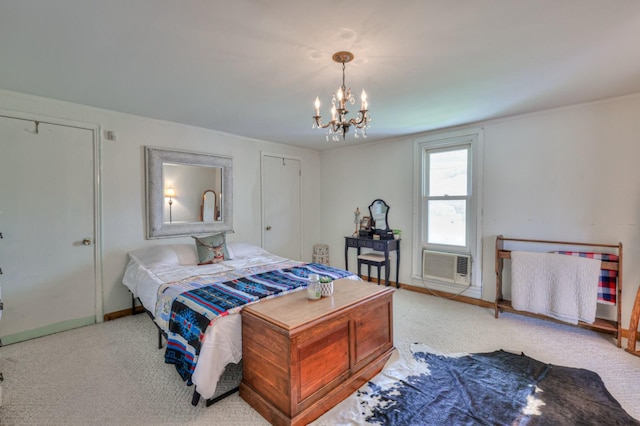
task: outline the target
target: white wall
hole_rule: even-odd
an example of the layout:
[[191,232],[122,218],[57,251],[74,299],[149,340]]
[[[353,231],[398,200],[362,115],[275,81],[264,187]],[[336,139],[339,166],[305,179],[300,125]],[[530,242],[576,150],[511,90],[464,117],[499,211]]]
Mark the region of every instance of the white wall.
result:
[[234,233],[229,236],[229,241],[243,241],[261,245],[260,156],[261,151],[298,157],[302,159],[303,175],[303,212],[305,216],[303,235],[304,260],[311,260],[312,246],[319,238],[318,222],[319,218],[319,156],[317,152],[264,141],[252,140],[209,130],[146,118],[0,90],[0,109],[17,111],[89,123],[98,124],[105,130],[114,131],[118,138],[114,141],[102,140],[102,219],[103,287],[103,302],[105,314],[130,307],[130,295],[121,281],[126,264],[128,251],[155,244],[178,243],[193,244],[191,237],[150,241],[145,239],[144,146],[151,146],[233,156],[234,208]]
[[[375,198],[383,199],[390,207],[388,214],[389,226],[393,229],[402,229],[401,249],[406,250],[401,255],[400,282],[407,283],[410,276],[411,258],[409,248],[413,245],[411,231],[412,224],[413,180],[413,145],[410,138],[355,146],[321,152],[321,157],[322,243],[330,245],[330,262],[332,266],[344,268],[344,236],[349,236],[355,231],[354,212],[357,206],[361,212],[361,217],[369,215],[368,207]],[[352,249],[349,253],[349,270],[356,271],[356,252]]]
[[[303,169],[304,259],[310,260],[313,243],[329,243],[332,266],[344,267],[344,236],[354,232],[353,212],[357,206],[364,213],[373,199],[382,197],[390,206],[389,219],[391,227],[403,230],[400,282],[410,283],[413,211],[413,137],[318,152],[268,142],[252,140],[207,130],[0,90],[0,108],[98,124],[117,133],[117,141],[102,140],[102,225],[104,312],[112,312],[129,307],[129,294],[121,282],[128,251],[156,243],[192,243],[192,238],[145,241],[144,174],[144,145],[234,156],[234,227],[236,232],[229,239],[260,244],[260,150],[301,157]],[[634,260],[640,257],[638,222],[640,215],[640,168],[635,164],[640,158],[640,95],[636,95],[478,124],[484,128],[483,300],[494,300],[495,286],[493,247],[496,235],[601,242],[624,242],[623,327],[627,326],[640,275],[640,265]],[[351,253],[349,269],[355,270],[355,255]]]
[[[623,327],[627,327],[640,276],[640,232],[637,225],[640,218],[640,168],[637,163],[640,159],[640,94],[476,124],[484,129],[484,166],[482,238],[483,242],[483,300],[493,301],[495,296],[494,251],[496,234],[513,237],[606,243],[622,242],[624,247],[623,284]],[[362,211],[374,198],[383,198],[391,207],[389,217],[390,227],[403,229],[400,282],[410,283],[411,263],[413,203],[413,136],[381,143],[361,145],[321,152],[322,231],[324,242],[330,245],[332,265],[344,267],[344,236],[353,233],[353,212],[358,205]],[[355,271],[355,250],[350,256],[350,269]]]

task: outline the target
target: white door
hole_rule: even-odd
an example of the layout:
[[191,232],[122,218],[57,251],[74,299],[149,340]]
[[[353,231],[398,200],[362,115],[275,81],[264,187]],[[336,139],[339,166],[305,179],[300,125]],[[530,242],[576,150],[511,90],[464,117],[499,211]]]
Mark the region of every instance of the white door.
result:
[[296,260],[302,260],[302,241],[301,192],[301,160],[293,158],[286,158],[265,154],[262,158],[262,174],[263,196],[262,204],[263,214],[263,247],[268,251],[283,257]]
[[92,130],[0,117],[0,247],[0,282],[4,307],[0,328],[0,337],[4,345],[96,322],[96,280],[94,250],[94,143]]

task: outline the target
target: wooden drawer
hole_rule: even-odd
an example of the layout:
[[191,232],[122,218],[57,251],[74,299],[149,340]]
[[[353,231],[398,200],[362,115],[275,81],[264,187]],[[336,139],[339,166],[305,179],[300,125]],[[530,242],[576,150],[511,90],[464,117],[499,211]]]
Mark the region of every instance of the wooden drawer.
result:
[[387,244],[387,243],[380,241],[375,241],[374,239],[372,246],[373,249],[376,250],[380,251],[384,251]]
[[357,239],[347,238],[346,241],[347,247],[358,247],[358,241]]
[[359,247],[372,248],[373,246],[374,240],[363,239],[359,239],[358,241],[358,245]]

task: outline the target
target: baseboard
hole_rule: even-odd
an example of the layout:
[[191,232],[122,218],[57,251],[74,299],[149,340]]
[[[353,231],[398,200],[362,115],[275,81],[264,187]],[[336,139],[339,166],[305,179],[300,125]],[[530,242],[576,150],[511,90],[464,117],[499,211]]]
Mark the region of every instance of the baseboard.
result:
[[[412,291],[445,298],[456,301],[492,309],[495,307],[495,303],[488,301],[472,298],[461,295],[457,296],[450,293],[437,290],[428,289],[400,283],[400,288],[406,289]],[[626,338],[628,339],[631,333],[628,329],[621,328],[621,332],[622,338]],[[640,342],[640,331],[636,331],[636,340]]]
[[[104,318],[104,321],[108,321],[113,320],[127,316],[132,315],[132,311],[130,307],[126,309],[122,310],[105,314],[103,318]],[[136,306],[134,310],[134,314],[142,313],[146,312],[145,311],[144,307],[140,306]]]
[[421,287],[400,283],[400,288],[406,289],[412,291],[435,296],[470,304],[488,308],[493,308],[495,304],[492,302],[490,302],[479,299],[461,295],[456,295],[448,292]]
[[72,329],[94,324],[96,323],[96,316],[80,318],[77,319],[68,320],[38,328],[17,333],[9,335],[2,336],[1,341],[2,345],[6,345],[45,336]]
[[[622,328],[622,333],[621,333],[623,338],[627,338],[627,340],[632,333],[630,330]],[[636,341],[640,342],[640,331],[639,331],[637,332],[636,333]]]
[[[492,302],[460,295],[453,295],[450,293],[442,291],[423,288],[401,283],[400,283],[399,288],[420,293],[446,298],[452,300],[461,302],[486,308],[494,308],[495,304]],[[104,321],[109,321],[131,315],[132,313],[130,308],[122,310],[104,314]],[[628,338],[630,334],[629,330],[622,328],[621,333],[623,338]],[[142,306],[137,306],[134,310],[135,314],[146,312]],[[640,342],[640,330],[636,334],[636,340]],[[366,275],[361,277],[365,279]]]

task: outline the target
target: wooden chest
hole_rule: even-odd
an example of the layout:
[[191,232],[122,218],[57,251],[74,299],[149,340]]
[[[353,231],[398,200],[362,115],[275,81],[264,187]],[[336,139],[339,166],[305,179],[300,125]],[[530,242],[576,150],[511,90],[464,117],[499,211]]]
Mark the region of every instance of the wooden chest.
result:
[[307,292],[303,290],[245,307],[242,312],[243,378],[240,387],[240,396],[269,421],[273,424],[305,424],[315,419],[351,394],[379,372],[393,351],[392,297],[394,289],[367,283],[343,279],[334,281],[334,295],[314,301],[307,300]]

